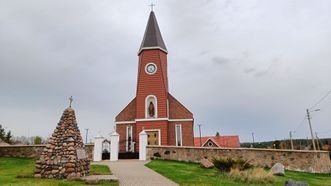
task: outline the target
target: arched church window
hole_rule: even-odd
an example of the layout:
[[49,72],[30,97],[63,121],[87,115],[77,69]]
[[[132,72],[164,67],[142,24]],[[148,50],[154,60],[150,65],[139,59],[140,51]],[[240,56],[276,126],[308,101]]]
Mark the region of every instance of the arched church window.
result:
[[145,109],[146,107],[145,112],[145,117],[148,118],[157,118],[157,101],[155,96],[151,95],[149,96],[146,97]]

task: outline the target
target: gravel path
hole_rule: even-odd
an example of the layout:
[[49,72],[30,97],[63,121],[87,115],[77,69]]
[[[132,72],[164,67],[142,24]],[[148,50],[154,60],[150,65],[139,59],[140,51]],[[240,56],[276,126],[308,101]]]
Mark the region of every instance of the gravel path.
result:
[[119,180],[120,186],[175,186],[179,185],[165,177],[164,177],[152,170],[144,166],[147,162],[148,161],[130,160],[120,160],[115,162],[105,161],[97,163],[97,164],[101,164],[108,165],[110,168],[112,172]]

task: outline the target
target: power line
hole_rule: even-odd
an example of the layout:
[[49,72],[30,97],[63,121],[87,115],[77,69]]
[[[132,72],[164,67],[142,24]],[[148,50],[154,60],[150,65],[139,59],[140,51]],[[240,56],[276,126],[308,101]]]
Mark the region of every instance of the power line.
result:
[[310,109],[310,110],[317,106],[318,105],[324,100],[331,94],[331,90],[329,91],[315,103]]
[[302,125],[306,119],[306,114],[301,121],[297,126],[294,131],[298,131],[298,130]]

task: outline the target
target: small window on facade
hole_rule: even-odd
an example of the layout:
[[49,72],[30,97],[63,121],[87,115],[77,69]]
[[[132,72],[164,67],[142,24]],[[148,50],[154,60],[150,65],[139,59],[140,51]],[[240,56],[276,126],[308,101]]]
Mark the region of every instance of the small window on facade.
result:
[[177,124],[176,127],[176,146],[182,146],[182,126],[179,124]]

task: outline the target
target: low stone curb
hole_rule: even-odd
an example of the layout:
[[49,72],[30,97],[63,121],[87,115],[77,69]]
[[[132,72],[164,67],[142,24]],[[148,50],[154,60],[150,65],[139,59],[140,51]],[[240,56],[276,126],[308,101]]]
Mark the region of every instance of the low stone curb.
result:
[[89,175],[91,176],[86,176],[81,178],[81,180],[85,181],[85,183],[90,184],[94,184],[106,182],[118,182],[119,180],[116,176],[112,175]]

